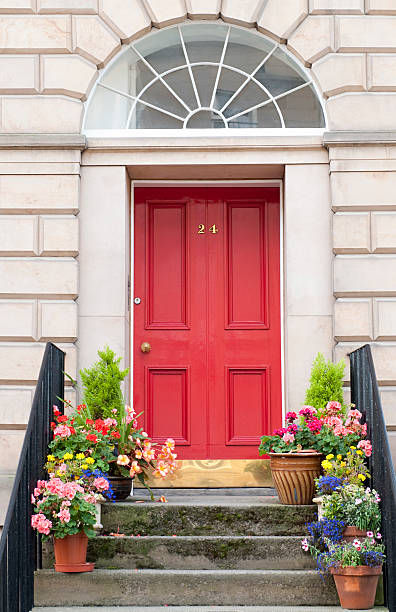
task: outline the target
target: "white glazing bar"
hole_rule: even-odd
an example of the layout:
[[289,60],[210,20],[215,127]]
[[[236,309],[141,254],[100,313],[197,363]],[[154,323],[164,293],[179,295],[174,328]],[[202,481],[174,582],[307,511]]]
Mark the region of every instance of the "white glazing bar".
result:
[[131,47],[148,68],[154,73],[161,82],[169,91],[182,106],[189,112],[191,111],[190,107],[185,103],[167,83],[163,78],[147,61],[144,57],[136,48],[132,43]]
[[221,109],[221,112],[223,112],[242,90],[248,83],[254,75],[266,62],[271,56],[274,52],[277,49],[278,45],[275,45],[271,50],[259,64],[254,70],[246,79],[241,85],[238,89],[233,95],[224,105]]
[[181,30],[180,26],[178,26],[179,35],[180,37],[182,46],[186,61],[186,63],[189,73],[197,103],[197,107],[201,107],[201,103],[198,91],[196,85],[190,62],[185,44],[185,43]]
[[[109,86],[100,83],[98,86],[118,94],[122,95],[127,98],[134,100],[136,107],[136,102],[138,102],[157,111],[172,117],[182,122],[184,121],[184,118],[162,108],[145,101],[141,99],[134,98],[133,96],[127,94],[123,94],[123,93]],[[128,122],[130,120],[128,116]]]
[[214,85],[210,103],[210,107],[214,106],[215,97],[220,77],[222,67],[224,60],[230,35],[231,30],[231,26],[229,26],[226,36],[220,60]]
[[266,105],[271,102],[275,102],[276,100],[308,86],[311,84],[311,81],[297,87],[287,91],[272,98],[262,103],[256,105],[234,115],[226,120],[229,121],[234,120],[234,119],[247,113],[262,107]]

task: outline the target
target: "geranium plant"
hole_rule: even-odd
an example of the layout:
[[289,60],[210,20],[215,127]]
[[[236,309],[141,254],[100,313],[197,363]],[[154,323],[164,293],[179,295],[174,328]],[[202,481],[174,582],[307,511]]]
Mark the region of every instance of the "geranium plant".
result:
[[[313,449],[326,455],[333,453],[344,455],[350,450],[350,446],[361,443],[367,432],[367,426],[360,422],[362,414],[353,407],[345,414],[341,403],[336,401],[329,401],[320,414],[314,406],[303,406],[299,412],[287,412],[286,417],[286,423],[285,427],[275,430],[272,436],[262,436],[259,451],[261,455],[271,452],[281,453],[297,451],[303,449]],[[367,453],[371,446],[369,442],[365,441]]]

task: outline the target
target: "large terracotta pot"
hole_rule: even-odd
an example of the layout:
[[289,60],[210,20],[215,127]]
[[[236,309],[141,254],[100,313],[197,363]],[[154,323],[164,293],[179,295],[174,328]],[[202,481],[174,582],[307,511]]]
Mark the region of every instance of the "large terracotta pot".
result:
[[331,568],[331,573],[333,574],[342,609],[364,610],[373,608],[378,581],[380,575],[382,570],[381,566],[374,567],[362,566],[352,567]]
[[344,530],[342,539],[348,542],[352,542],[356,539],[361,540],[366,538],[367,536],[367,532],[363,530],[360,530],[358,527],[354,526],[347,526]]
[[92,571],[94,567],[94,563],[87,563],[86,560],[88,537],[82,532],[72,535],[68,535],[63,538],[54,538],[54,544],[55,562],[54,567],[57,572],[83,572]]
[[122,501],[126,499],[131,493],[133,483],[133,479],[129,477],[115,476],[107,476],[114,494],[115,501]]
[[304,505],[311,504],[314,493],[314,479],[320,476],[322,454],[315,451],[310,452],[303,451],[294,453],[269,453],[271,461],[271,469],[273,478],[280,502],[287,505]]

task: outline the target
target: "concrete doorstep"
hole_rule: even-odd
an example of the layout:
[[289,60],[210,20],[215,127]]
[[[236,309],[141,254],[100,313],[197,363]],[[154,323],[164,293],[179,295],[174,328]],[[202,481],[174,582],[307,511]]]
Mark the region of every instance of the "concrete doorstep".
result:
[[[342,612],[346,609],[335,606],[274,606],[208,606],[204,607],[198,606],[173,606],[150,607],[132,607],[128,606],[118,607],[80,607],[66,608],[62,607],[61,612],[159,612],[163,612],[165,607],[168,611],[177,612],[273,612]],[[60,612],[60,608],[56,607],[35,607],[32,612]],[[388,612],[388,608],[382,607],[374,607],[375,612]]]

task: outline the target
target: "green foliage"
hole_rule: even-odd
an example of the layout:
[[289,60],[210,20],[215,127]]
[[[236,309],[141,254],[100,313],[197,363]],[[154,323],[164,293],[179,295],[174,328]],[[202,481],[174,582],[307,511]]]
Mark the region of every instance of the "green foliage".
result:
[[92,419],[114,417],[115,411],[119,414],[123,413],[124,409],[124,401],[120,385],[127,375],[130,369],[120,370],[119,364],[122,358],[116,358],[116,354],[107,345],[103,351],[98,350],[99,359],[92,367],[80,371],[83,388],[83,401],[89,408]]
[[319,352],[313,363],[310,380],[310,387],[307,389],[305,397],[305,404],[313,406],[321,413],[325,409],[326,405],[329,401],[337,401],[344,405],[343,398],[343,379],[345,367],[344,359],[337,363],[326,361],[322,353]]
[[362,530],[370,530],[375,532],[379,529],[381,521],[381,516],[379,508],[379,498],[377,493],[374,489],[364,488],[358,485],[349,484],[344,487],[328,495],[323,495],[323,516],[329,519],[337,519],[342,521],[349,525],[355,526]]

